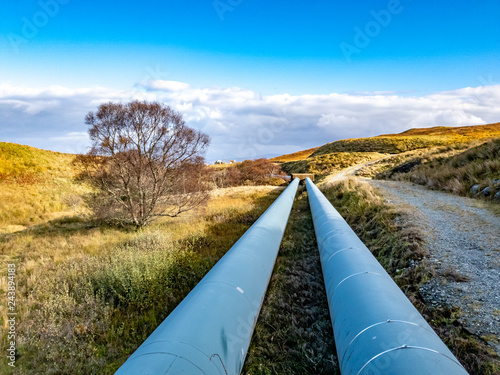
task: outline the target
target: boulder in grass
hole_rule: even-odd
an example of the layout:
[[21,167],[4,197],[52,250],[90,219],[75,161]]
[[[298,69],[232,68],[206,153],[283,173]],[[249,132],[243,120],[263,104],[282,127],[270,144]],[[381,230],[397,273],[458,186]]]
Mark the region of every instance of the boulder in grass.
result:
[[481,191],[480,189],[480,185],[478,184],[471,186],[470,192],[475,195],[479,193]]
[[488,186],[482,190],[480,194],[483,196],[487,197],[491,195],[492,191],[491,193],[491,188]]

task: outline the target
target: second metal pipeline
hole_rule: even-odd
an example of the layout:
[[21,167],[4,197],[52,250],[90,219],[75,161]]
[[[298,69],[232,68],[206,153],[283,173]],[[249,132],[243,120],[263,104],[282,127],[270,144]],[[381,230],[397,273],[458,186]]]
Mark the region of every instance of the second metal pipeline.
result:
[[466,371],[399,288],[376,259],[331,204],[310,179],[305,179],[319,251],[339,362],[342,375],[394,374],[417,375],[439,374],[448,375],[467,375]]

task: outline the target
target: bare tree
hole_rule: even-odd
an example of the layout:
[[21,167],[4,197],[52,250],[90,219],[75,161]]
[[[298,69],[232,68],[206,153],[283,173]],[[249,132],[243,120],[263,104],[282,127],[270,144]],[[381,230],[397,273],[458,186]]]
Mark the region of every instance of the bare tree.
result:
[[84,122],[90,127],[89,132],[93,147],[88,154],[79,156],[78,161],[83,167],[82,175],[97,189],[92,199],[94,212],[102,218],[133,224],[139,228],[160,216],[176,216],[202,204],[208,199],[208,187],[204,177],[204,152],[209,143],[209,136],[186,125],[181,115],[165,105],[157,102],[144,102],[134,101],[127,104],[109,103],[100,105],[97,111],[88,113]]

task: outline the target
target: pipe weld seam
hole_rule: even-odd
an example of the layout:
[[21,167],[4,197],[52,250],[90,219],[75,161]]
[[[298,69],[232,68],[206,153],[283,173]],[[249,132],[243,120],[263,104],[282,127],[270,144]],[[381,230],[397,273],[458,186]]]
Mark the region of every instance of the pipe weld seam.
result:
[[350,278],[361,275],[366,274],[371,274],[381,276],[385,276],[383,275],[378,273],[366,271],[362,272],[356,273],[346,277],[336,285],[333,289],[331,293],[332,295],[334,294],[336,289],[345,281]]
[[[168,351],[160,351],[156,350],[151,352],[143,353],[129,358],[132,360],[148,355],[155,354],[170,354],[176,357],[175,361],[179,358],[185,360],[191,364],[205,374],[205,371],[192,361],[190,359],[176,353]],[[199,349],[190,344],[178,341],[166,340],[158,340],[151,343],[146,345],[146,346],[155,344],[163,342],[167,343],[180,344],[190,347],[198,352],[204,356],[210,361],[210,357],[205,353]],[[220,369],[214,363],[213,365],[220,373]],[[170,369],[173,364],[173,361],[169,368]],[[167,370],[164,374],[168,373],[168,368]]]
[[327,241],[336,236],[341,235],[349,235],[349,230],[345,227],[335,227],[335,228],[326,233],[322,235],[320,241],[318,241],[318,245],[321,249]]
[[360,375],[363,370],[374,360],[379,357],[393,351],[407,349],[412,349],[428,351],[441,355],[450,360],[458,365],[463,368],[463,366],[456,360],[436,350],[430,348],[415,346],[411,346],[403,345],[401,346],[395,347],[384,351],[380,353],[379,353],[366,362],[363,366],[358,372],[357,375]]
[[332,254],[324,261],[326,265],[335,255],[343,251],[352,249],[356,249],[356,247],[352,246],[348,247],[346,247],[338,250],[336,251]]
[[317,220],[321,223],[315,226],[315,230],[319,233],[326,228],[333,226],[335,231],[339,229],[337,224],[341,224],[340,223],[345,220],[341,218],[332,218],[332,217],[326,219],[328,215],[322,215],[321,219],[325,218],[326,220],[323,221],[318,218]]
[[383,324],[398,323],[413,325],[423,329],[433,334],[435,334],[435,332],[431,330],[416,323],[408,321],[387,319],[383,321],[375,323],[365,328],[358,333],[347,345],[342,356],[342,357],[339,362],[342,364],[350,346],[352,345],[357,338],[365,332],[375,327]]
[[333,217],[327,213],[323,213],[319,215],[316,215],[313,219],[317,224],[315,227],[315,231],[322,232],[323,228],[327,228],[330,226],[335,226],[341,223],[345,220],[342,218]]

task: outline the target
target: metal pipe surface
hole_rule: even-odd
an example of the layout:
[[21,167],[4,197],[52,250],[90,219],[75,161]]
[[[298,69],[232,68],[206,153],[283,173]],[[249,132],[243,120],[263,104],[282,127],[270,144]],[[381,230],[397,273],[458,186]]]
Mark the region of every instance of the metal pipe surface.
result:
[[341,216],[310,179],[306,179],[306,184],[320,256],[339,363],[342,375],[394,374],[417,375],[439,374],[454,375],[467,375],[466,371],[371,253]]
[[295,179],[266,211],[246,232],[218,262],[176,308],[115,373],[119,375],[132,374],[150,375],[157,374],[180,375],[196,375],[200,374],[237,375],[241,372],[253,332],[272,272],[282,238],[296,193],[299,180]]

